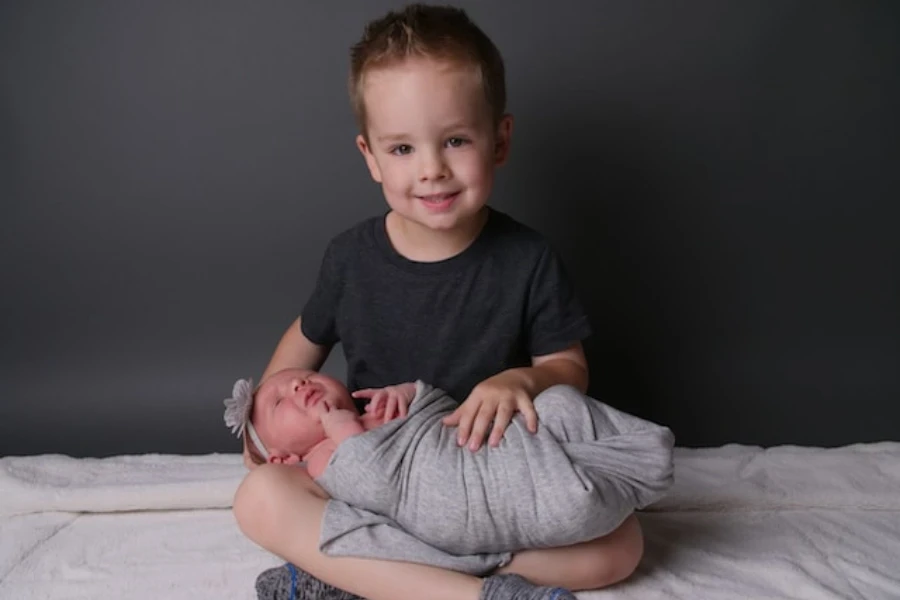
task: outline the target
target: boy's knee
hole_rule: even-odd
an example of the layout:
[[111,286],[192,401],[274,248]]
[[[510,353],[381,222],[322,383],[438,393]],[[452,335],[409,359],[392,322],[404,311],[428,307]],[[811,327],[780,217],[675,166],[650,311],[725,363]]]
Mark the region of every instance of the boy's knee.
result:
[[239,527],[250,539],[255,539],[267,531],[277,531],[279,524],[278,516],[299,502],[305,497],[313,497],[319,501],[328,499],[327,494],[310,478],[307,471],[302,468],[271,464],[264,464],[253,469],[242,481],[235,493],[232,509]]
[[583,589],[601,589],[625,580],[635,572],[643,556],[644,548],[643,535],[637,518],[632,513],[618,529],[608,535],[593,542],[596,551],[584,553],[578,557],[579,561],[575,567],[581,576],[577,578],[583,582]]
[[615,582],[621,581],[632,575],[639,565],[643,557],[644,551],[644,536],[638,519],[636,515],[632,514],[625,522],[621,528],[623,531],[623,552],[622,559],[617,565],[617,567],[612,574]]
[[600,587],[614,584],[624,580],[631,576],[639,565],[644,553],[644,540],[642,531],[637,517],[632,513],[617,530],[610,534],[612,550],[608,555],[609,560],[605,562],[605,567],[600,571],[604,580]]
[[238,487],[234,496],[232,510],[240,529],[249,537],[262,526],[262,521],[269,512],[265,506],[268,496],[266,489],[271,479],[270,472],[274,465],[261,465],[249,472]]
[[232,510],[240,529],[251,539],[257,539],[272,527],[278,528],[276,516],[280,514],[284,503],[296,498],[296,494],[311,491],[311,481],[304,471],[281,465],[265,464],[254,468],[242,481],[235,493]]

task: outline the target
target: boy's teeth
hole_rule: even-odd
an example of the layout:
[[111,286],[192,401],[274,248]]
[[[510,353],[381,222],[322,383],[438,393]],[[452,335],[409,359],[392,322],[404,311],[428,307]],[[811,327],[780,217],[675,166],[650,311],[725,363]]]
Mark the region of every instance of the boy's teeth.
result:
[[445,200],[453,195],[453,193],[446,193],[444,194],[422,196],[422,200],[423,199],[428,202],[435,202],[433,203],[441,202]]

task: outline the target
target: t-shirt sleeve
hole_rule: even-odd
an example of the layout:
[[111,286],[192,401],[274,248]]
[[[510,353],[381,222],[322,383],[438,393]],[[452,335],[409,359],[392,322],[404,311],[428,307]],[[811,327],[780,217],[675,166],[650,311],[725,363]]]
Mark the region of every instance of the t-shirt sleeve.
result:
[[589,321],[565,267],[556,253],[548,245],[541,254],[530,287],[526,320],[528,339],[528,350],[531,356],[538,356],[560,351],[590,336],[592,332]]
[[337,309],[341,292],[337,253],[333,244],[329,244],[324,254],[320,267],[315,286],[301,313],[301,331],[310,341],[318,345],[331,346],[337,343],[339,339],[337,328]]

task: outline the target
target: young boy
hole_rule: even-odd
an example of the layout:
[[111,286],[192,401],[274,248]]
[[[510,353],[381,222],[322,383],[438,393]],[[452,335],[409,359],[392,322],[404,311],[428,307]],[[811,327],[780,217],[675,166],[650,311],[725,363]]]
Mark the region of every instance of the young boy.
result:
[[[505,112],[504,68],[498,50],[460,9],[414,5],[371,23],[352,52],[350,92],[361,131],[356,142],[374,180],[380,184],[390,209],[383,218],[370,219],[336,237],[326,249],[315,290],[300,315],[279,342],[262,379],[287,367],[318,369],[335,343],[341,342],[348,365],[347,384],[351,390],[380,387],[421,378],[465,401],[443,423],[456,429],[458,443],[477,451],[485,439],[497,446],[514,413],[521,412],[532,433],[538,428],[532,398],[553,384],[567,384],[586,392],[588,373],[581,343],[591,330],[559,260],[540,235],[487,205],[495,170],[508,157],[512,120]],[[525,592],[525,581],[505,575],[482,579],[409,563],[326,557],[318,551],[319,526],[328,496],[301,470],[263,465],[252,470],[236,494],[234,511],[241,528],[255,542],[329,583],[374,600],[413,598],[551,598],[555,591],[533,587]],[[534,583],[587,589],[605,586],[627,577],[637,565],[643,549],[639,525],[633,514],[616,531],[602,538],[571,547],[520,552],[501,572],[522,574]]]
[[[251,381],[238,379],[226,404],[225,421],[240,435],[247,435],[261,462],[306,465],[309,473],[332,499],[321,525],[320,549],[329,556],[387,557],[481,575],[507,563],[512,553],[528,549],[557,547],[588,541],[612,532],[635,510],[657,501],[671,485],[673,435],[669,429],[614,409],[564,384],[546,389],[533,400],[541,422],[537,433],[526,432],[523,419],[513,418],[500,445],[474,453],[457,445],[440,420],[458,406],[447,393],[420,380],[376,390],[363,415],[358,414],[348,389],[332,377],[313,371],[289,368],[271,375],[253,393]],[[393,417],[385,411],[393,399],[409,407],[406,417]]]

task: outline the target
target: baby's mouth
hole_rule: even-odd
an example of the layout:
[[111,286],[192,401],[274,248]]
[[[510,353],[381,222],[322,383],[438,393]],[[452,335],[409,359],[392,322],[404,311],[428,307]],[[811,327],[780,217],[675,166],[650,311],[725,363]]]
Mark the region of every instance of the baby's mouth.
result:
[[322,390],[316,387],[311,387],[304,393],[303,400],[305,407],[309,408],[315,405],[322,400],[323,394]]

